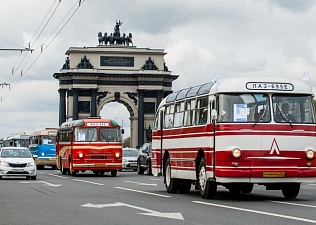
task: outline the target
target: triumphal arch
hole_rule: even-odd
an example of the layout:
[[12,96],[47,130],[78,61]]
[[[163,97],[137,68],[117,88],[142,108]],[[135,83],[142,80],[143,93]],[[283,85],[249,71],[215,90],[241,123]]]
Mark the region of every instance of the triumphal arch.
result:
[[66,58],[65,63],[59,73],[53,75],[59,82],[59,124],[71,119],[75,120],[90,117],[98,117],[104,105],[111,102],[117,102],[125,105],[130,114],[131,134],[131,147],[140,146],[146,141],[151,138],[145,135],[152,129],[148,126],[153,123],[155,112],[161,100],[170,93],[172,92],[172,83],[179,75],[172,75],[165,63],[164,56],[167,54],[161,49],[139,48],[133,45],[131,32],[127,36],[125,33],[121,34],[120,29],[122,22],[118,21],[114,28],[114,32],[109,35],[99,32],[98,43],[97,47],[70,47],[66,52]]

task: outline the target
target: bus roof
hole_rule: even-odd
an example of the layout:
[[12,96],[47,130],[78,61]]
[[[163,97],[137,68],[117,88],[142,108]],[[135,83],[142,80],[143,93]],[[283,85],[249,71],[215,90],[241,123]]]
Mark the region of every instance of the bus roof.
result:
[[67,122],[64,122],[60,127],[60,129],[68,129],[75,126],[83,126],[87,127],[92,126],[96,126],[113,127],[119,127],[119,124],[114,120],[108,119],[104,119],[88,118],[90,119],[75,120]]
[[220,80],[216,83],[212,82],[200,85],[179,90],[174,92],[170,94],[161,102],[160,106],[165,104],[181,100],[185,98],[193,97],[208,94],[225,93],[256,92],[269,93],[282,92],[294,94],[308,94],[313,95],[311,87],[305,83],[301,81],[297,80],[284,78],[262,77],[240,77],[238,78],[229,78]]
[[47,135],[51,135],[52,136],[57,135],[58,128],[46,128],[45,130],[41,130],[33,133],[29,136]]
[[232,78],[220,80],[211,89],[210,93],[221,93],[255,92],[271,93],[282,92],[294,94],[313,94],[311,87],[307,84],[302,81],[298,80],[291,79],[285,78],[261,77],[243,77],[239,78]]

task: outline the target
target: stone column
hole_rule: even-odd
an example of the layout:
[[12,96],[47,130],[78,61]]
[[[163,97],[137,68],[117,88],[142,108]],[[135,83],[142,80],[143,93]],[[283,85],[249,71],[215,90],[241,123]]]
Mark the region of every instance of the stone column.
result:
[[72,88],[73,94],[73,120],[77,120],[79,118],[78,115],[78,95],[79,89],[74,88],[73,90]]
[[96,100],[97,90],[99,89],[90,89],[91,93],[91,115],[89,116],[94,117],[98,116],[97,115],[97,104]]
[[138,146],[142,146],[144,142],[144,90],[137,90],[138,92]]
[[60,125],[64,122],[66,121],[66,94],[67,90],[65,89],[60,89],[58,90],[59,94],[59,125]]
[[157,110],[158,107],[163,97],[163,91],[161,90],[157,90],[156,93],[156,105],[155,109]]

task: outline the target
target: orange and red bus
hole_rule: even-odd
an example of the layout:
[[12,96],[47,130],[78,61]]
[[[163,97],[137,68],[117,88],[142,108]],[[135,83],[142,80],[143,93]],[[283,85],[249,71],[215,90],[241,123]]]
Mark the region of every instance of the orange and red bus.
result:
[[225,79],[185,89],[172,93],[161,102],[157,110],[153,128],[152,153],[152,173],[157,176],[163,175],[166,188],[169,193],[189,193],[193,183],[203,198],[215,198],[218,184],[223,186],[233,193],[248,193],[252,192],[254,184],[265,186],[267,190],[281,190],[285,198],[295,198],[299,194],[301,183],[311,183],[316,182],[316,131],[314,97],[310,86],[301,81],[279,78],[237,78]]
[[[124,132],[116,121],[109,119],[89,118],[87,119],[75,120],[63,123],[58,130],[57,136],[56,149],[57,167],[61,170],[62,174],[69,174],[73,176],[80,172],[91,171],[97,175],[102,175],[106,172],[110,172],[112,177],[117,175],[117,171],[122,169],[122,138],[121,133]],[[111,140],[106,138],[111,134]]]

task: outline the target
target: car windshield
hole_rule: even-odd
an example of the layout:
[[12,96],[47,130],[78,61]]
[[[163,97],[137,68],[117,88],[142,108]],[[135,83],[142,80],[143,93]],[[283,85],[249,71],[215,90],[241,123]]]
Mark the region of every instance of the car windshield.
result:
[[32,157],[29,151],[25,149],[6,149],[1,152],[1,157],[4,158],[30,158]]
[[137,157],[138,155],[138,151],[136,150],[123,150],[123,157]]

